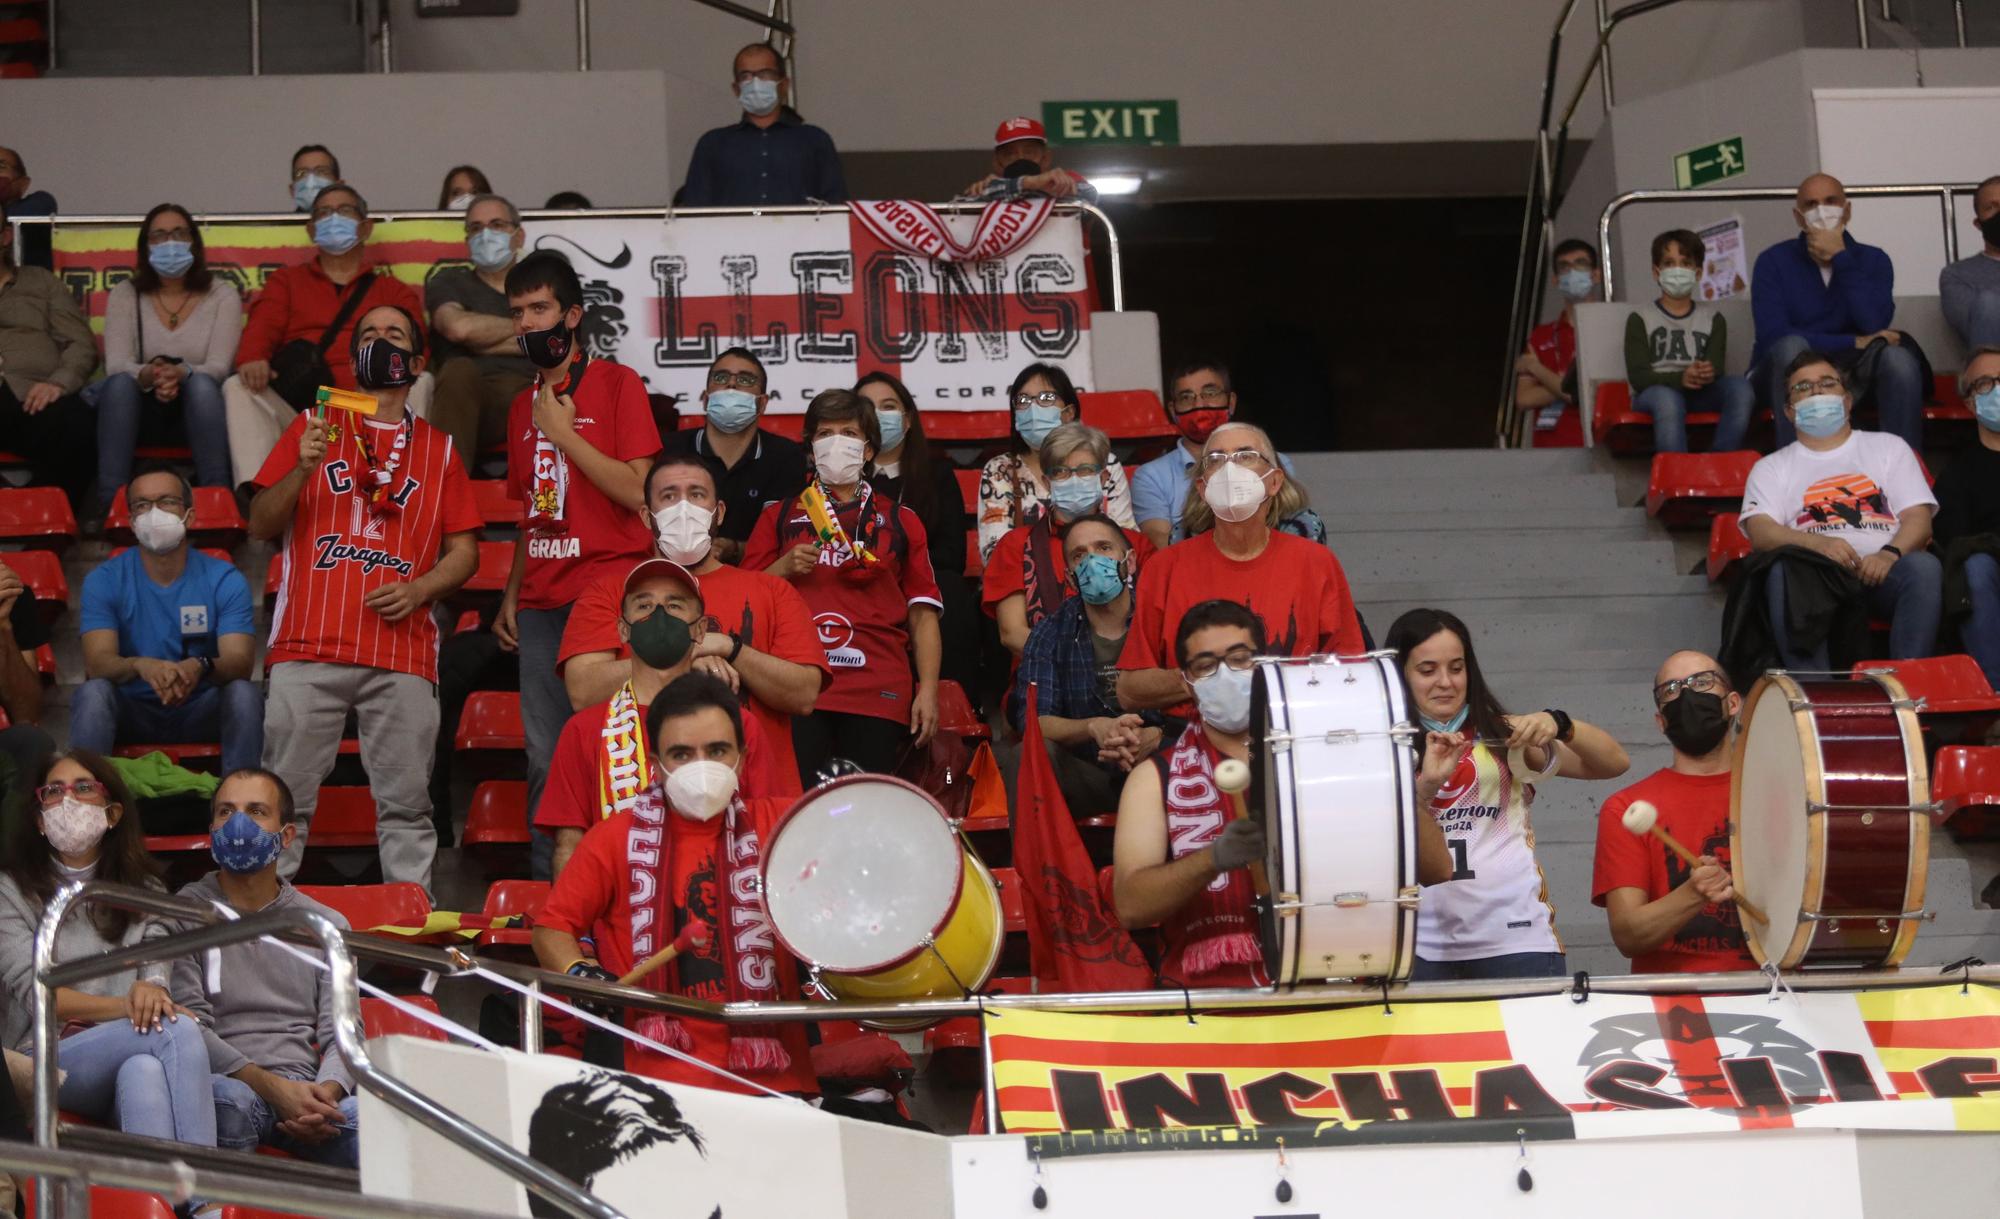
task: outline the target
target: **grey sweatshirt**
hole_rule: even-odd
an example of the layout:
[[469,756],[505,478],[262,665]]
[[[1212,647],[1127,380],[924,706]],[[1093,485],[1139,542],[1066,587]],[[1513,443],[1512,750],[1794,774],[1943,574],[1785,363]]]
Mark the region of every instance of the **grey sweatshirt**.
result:
[[[352,1093],[354,1082],[335,1044],[331,977],[315,963],[297,958],[285,946],[260,940],[237,943],[221,949],[215,989],[211,991],[202,958],[182,958],[173,963],[170,991],[175,1002],[195,1013],[202,1023],[212,1072],[229,1076],[251,1063],[287,1079],[316,1082],[335,1081]],[[345,918],[281,880],[278,894],[267,910],[299,908],[320,913],[344,930],[349,926]],[[180,896],[203,902],[225,902],[215,872],[179,890]],[[154,935],[168,934],[164,926]],[[311,949],[300,950],[317,959]]]
[[[0,1015],[0,1044],[24,1053],[32,1050],[34,1016],[33,1011],[34,943],[43,908],[42,903],[23,892],[10,876],[0,875],[0,990],[4,991],[5,1012]],[[138,943],[143,936],[159,935],[164,931],[149,931],[150,920],[133,919],[120,942],[114,943],[100,933],[86,908],[70,915],[57,942],[56,961],[65,962]],[[164,963],[153,963],[134,971],[129,970],[84,982],[73,989],[103,997],[124,997],[138,977],[166,987],[170,968]],[[65,879],[87,879],[81,874]]]

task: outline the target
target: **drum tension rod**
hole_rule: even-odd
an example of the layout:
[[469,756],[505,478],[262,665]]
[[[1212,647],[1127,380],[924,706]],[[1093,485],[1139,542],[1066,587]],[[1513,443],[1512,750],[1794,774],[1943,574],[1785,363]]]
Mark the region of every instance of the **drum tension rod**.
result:
[[1931,922],[1936,920],[1936,913],[1925,909],[1896,914],[1879,914],[1864,912],[1827,913],[1801,911],[1798,916],[1798,922],[1827,922],[1830,930],[1837,930],[1837,924],[1843,920],[1865,921],[1873,918],[1884,931],[1888,922],[1911,921]]
[[1847,812],[1920,813],[1934,817],[1942,814],[1943,808],[1941,802],[1934,801],[1918,804],[1849,804],[1837,805],[1813,801],[1806,805],[1808,815],[1829,812]]

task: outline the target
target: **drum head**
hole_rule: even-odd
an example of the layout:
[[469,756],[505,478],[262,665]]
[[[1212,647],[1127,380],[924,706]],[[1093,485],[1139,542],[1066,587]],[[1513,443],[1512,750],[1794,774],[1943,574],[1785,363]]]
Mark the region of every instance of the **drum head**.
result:
[[1797,921],[1807,896],[1813,822],[1806,809],[1819,785],[1818,741],[1804,713],[1792,710],[1792,699],[1803,694],[1787,676],[1770,674],[1753,686],[1744,715],[1744,729],[1737,743],[1732,788],[1732,875],[1734,887],[1768,916],[1767,925],[1742,917],[1745,938],[1759,964],[1796,965],[1811,930]]
[[863,972],[888,966],[912,955],[944,924],[959,895],[963,863],[960,846],[941,808],[924,792],[898,780],[870,775],[841,779],[808,793],[779,823],[764,851],[765,904],[780,940],[799,959],[829,971]]

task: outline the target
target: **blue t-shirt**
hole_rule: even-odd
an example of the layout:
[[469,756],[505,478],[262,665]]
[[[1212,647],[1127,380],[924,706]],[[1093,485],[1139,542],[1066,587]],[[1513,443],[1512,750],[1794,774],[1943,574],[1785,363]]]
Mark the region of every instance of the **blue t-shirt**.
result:
[[[1132,474],[1130,483],[1135,521],[1141,524],[1148,520],[1161,519],[1169,521],[1171,526],[1170,543],[1185,539],[1181,527],[1182,511],[1192,483],[1195,458],[1188,454],[1184,445],[1177,441],[1169,451],[1137,468]],[[1279,454],[1279,461],[1288,474],[1294,474],[1292,463],[1284,454]]]
[[[220,635],[253,633],[254,620],[248,584],[236,568],[191,548],[181,577],[169,586],[157,585],[145,572],[142,553],[136,546],[102,564],[86,577],[83,588],[80,631],[117,630],[119,655],[177,661],[193,657],[217,658]],[[122,693],[131,698],[158,701],[151,686],[139,677],[122,686]]]

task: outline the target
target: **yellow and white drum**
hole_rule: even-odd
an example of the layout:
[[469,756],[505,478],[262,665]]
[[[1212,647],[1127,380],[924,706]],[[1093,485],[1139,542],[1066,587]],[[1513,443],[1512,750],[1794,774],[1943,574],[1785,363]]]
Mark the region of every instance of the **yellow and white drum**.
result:
[[[991,976],[1003,946],[1004,928],[997,883],[981,862],[965,847],[940,806],[926,792],[897,778],[871,774],[845,776],[810,791],[780,819],[762,853],[764,899],[778,938],[832,998],[850,1000],[909,1000],[974,994]],[[896,1027],[919,1027],[927,1021],[910,1021]]]

